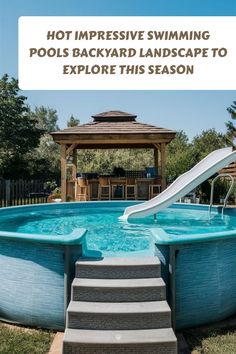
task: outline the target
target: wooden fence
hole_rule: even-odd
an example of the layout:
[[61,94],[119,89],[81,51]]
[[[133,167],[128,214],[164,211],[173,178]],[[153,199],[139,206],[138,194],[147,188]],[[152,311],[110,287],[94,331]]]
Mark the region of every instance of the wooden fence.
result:
[[17,181],[0,179],[0,207],[23,205],[29,204],[46,203],[49,193],[45,190],[44,185],[45,181],[37,180],[15,180]]

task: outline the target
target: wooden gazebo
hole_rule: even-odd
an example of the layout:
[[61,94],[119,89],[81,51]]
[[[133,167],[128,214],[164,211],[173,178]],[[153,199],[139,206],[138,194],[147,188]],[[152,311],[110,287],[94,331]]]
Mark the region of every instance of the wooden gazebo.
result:
[[118,111],[109,111],[92,116],[93,120],[91,122],[51,133],[54,141],[61,145],[61,180],[62,200],[66,201],[67,189],[66,175],[67,167],[67,158],[72,155],[73,156],[72,169],[72,178],[76,181],[77,165],[77,149],[92,149],[135,148],[151,148],[154,152],[154,165],[157,169],[159,164],[160,169],[161,183],[162,191],[166,186],[166,147],[169,142],[174,139],[176,132],[172,130],[143,123],[136,121],[137,116],[129,113]]

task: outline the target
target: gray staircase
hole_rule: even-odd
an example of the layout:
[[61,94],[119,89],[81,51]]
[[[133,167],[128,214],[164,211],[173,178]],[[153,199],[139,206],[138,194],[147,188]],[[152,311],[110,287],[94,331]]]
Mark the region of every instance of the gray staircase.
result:
[[104,258],[100,260],[88,259],[82,259],[76,262],[76,277],[82,278],[117,279],[124,279],[147,278],[151,278],[160,277],[160,272],[161,268],[159,259],[156,257],[145,257],[135,258],[131,257],[129,258]]
[[165,300],[166,296],[165,289],[165,284],[162,278],[121,279],[91,279],[75,278],[72,284],[72,297],[74,301],[108,302],[112,301],[112,302],[153,301],[158,301]]
[[110,258],[98,260],[88,259],[80,259],[76,264],[76,277],[72,284],[72,298],[67,310],[66,329],[63,342],[63,354],[120,354],[124,353],[141,354],[177,354],[177,341],[171,326],[171,311],[165,299],[165,285],[160,275],[160,260],[156,257],[129,258]]

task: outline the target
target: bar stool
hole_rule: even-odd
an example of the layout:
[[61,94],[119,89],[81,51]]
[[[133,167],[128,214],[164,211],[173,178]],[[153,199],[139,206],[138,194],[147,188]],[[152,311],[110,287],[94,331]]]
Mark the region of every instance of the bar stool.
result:
[[86,178],[81,178],[81,177],[77,179],[76,197],[76,201],[87,201],[89,198],[89,189],[88,182]]
[[[112,199],[124,199],[125,197],[125,191],[126,179],[124,178],[111,178],[111,195]],[[121,193],[120,195],[119,191],[120,189]]]
[[135,181],[137,188],[137,200],[147,200],[149,198],[150,190],[149,186],[150,184],[150,180],[146,178],[136,178]]
[[88,179],[89,193],[91,202],[92,200],[96,200],[100,199],[98,197],[98,189],[99,184],[98,180],[92,179]]
[[127,200],[132,199],[136,200],[137,198],[137,185],[135,183],[135,179],[133,178],[127,178],[125,188],[125,199]]
[[149,187],[149,199],[151,199],[155,197],[156,196],[161,193],[161,185],[159,184],[150,184]]
[[111,187],[109,178],[105,177],[99,177],[98,194],[98,200],[110,200],[111,198]]

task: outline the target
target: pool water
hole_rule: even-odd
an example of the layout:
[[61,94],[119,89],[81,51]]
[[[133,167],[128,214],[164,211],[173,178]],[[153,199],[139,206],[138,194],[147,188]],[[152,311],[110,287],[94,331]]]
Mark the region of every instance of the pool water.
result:
[[153,228],[161,228],[168,233],[178,236],[182,235],[228,231],[235,229],[236,223],[236,216],[230,215],[225,215],[222,220],[220,213],[213,212],[211,219],[207,210],[197,210],[174,207],[171,207],[159,213],[158,212],[156,224],[152,216],[144,219],[125,221],[120,221],[119,216],[123,215],[124,206],[104,206],[96,204],[84,208],[81,203],[81,207],[73,208],[55,208],[48,210],[42,208],[38,210],[26,212],[15,210],[14,213],[4,214],[0,216],[0,230],[3,231],[46,235],[61,235],[70,234],[75,228],[86,228],[88,231],[86,235],[87,249],[102,252],[102,256],[121,256],[121,255],[141,253],[145,255],[153,254],[154,250],[154,246],[153,237],[150,230]]

